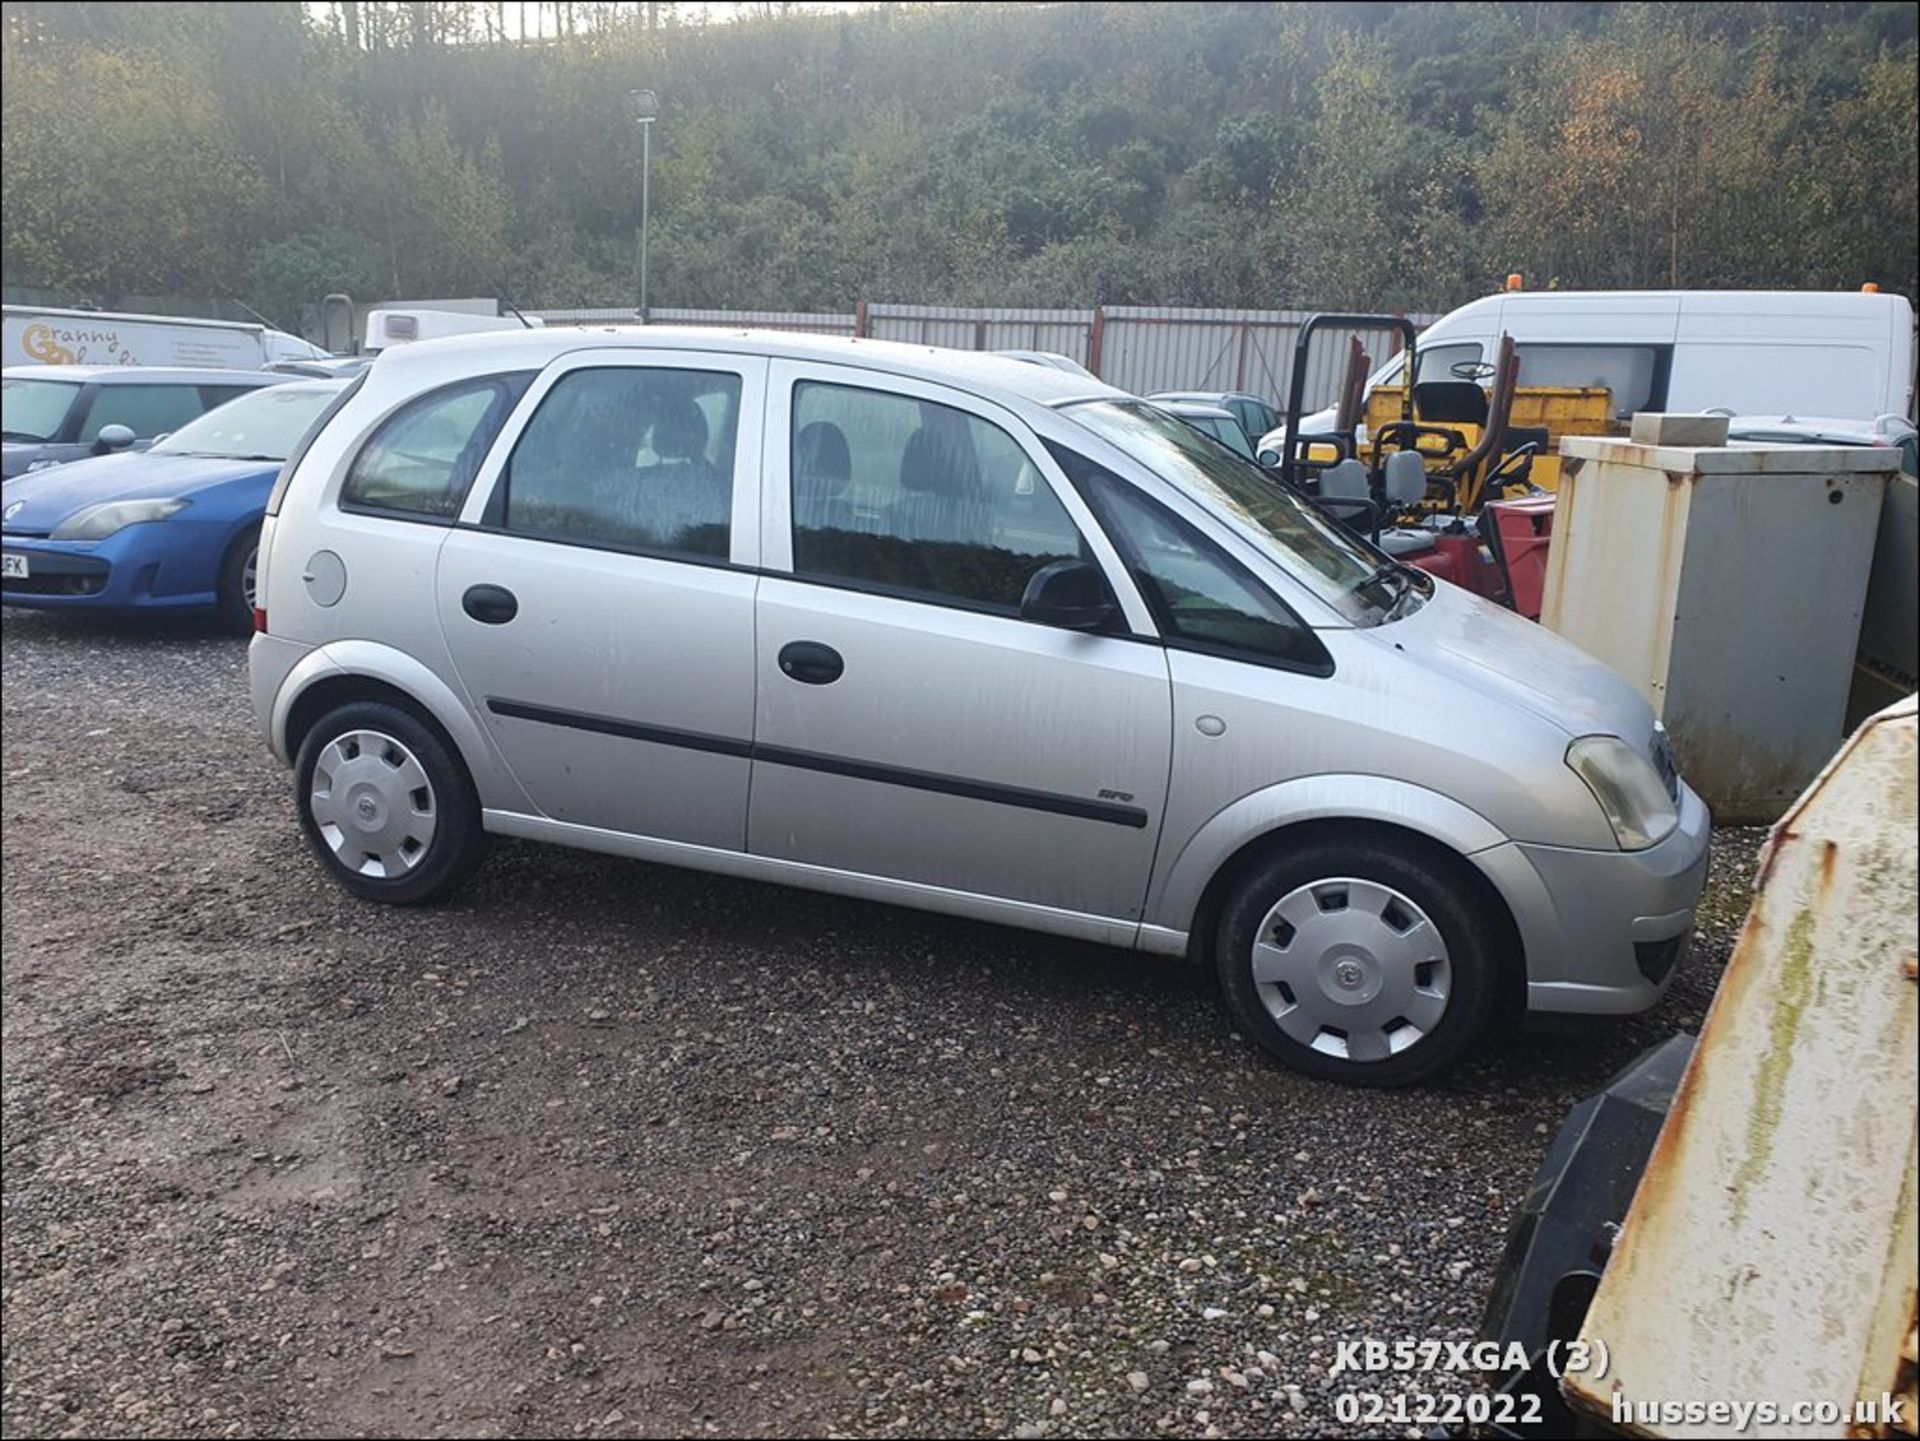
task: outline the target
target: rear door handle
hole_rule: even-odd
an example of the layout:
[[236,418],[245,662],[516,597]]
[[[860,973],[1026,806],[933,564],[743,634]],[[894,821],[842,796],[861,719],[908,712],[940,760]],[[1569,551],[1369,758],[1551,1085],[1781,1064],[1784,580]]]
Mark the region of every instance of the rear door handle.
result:
[[796,641],[783,646],[778,655],[778,663],[782,673],[799,682],[815,685],[828,684],[838,679],[844,671],[844,661],[839,653],[827,645],[808,641]]
[[512,592],[501,586],[489,584],[477,584],[467,589],[462,596],[462,607],[471,618],[484,624],[497,625],[509,622],[517,615],[517,599]]

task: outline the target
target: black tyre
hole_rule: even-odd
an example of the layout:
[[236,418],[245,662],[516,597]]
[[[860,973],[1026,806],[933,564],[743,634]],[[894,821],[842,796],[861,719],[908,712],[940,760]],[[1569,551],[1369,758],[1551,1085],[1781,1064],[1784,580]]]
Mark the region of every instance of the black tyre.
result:
[[347,704],[324,715],[305,736],[294,767],[295,802],[306,838],[324,866],[344,887],[363,898],[393,904],[417,904],[441,899],[459,887],[483,859],[486,843],[477,797],[465,767],[436,729],[398,705],[370,701]]
[[221,629],[234,633],[250,633],[253,627],[254,585],[257,570],[260,529],[257,525],[234,540],[222,560],[217,586],[217,620]]
[[1223,999],[1235,1022],[1281,1062],[1308,1075],[1358,1085],[1388,1087],[1418,1083],[1449,1067],[1485,1035],[1494,1016],[1500,981],[1499,933],[1485,913],[1485,902],[1454,862],[1419,849],[1369,841],[1321,841],[1278,853],[1252,868],[1226,903],[1216,935],[1216,962]]

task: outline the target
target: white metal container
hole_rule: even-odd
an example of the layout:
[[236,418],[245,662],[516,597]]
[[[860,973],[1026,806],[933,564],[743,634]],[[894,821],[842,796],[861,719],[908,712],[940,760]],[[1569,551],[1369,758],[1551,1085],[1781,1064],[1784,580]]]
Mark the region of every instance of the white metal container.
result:
[[1733,449],[1648,446],[1615,438],[1566,438],[1541,621],[1622,673],[1642,690],[1670,731],[1682,772],[1723,822],[1758,823],[1775,819],[1817,772],[1840,741],[1882,498],[1892,475],[1893,452],[1860,447],[1748,446]]
[[[1567,1376],[1567,1398],[1631,1435],[1811,1437],[1913,1435],[1916,1285],[1916,1065],[1920,1063],[1915,974],[1916,880],[1916,702],[1911,696],[1868,721],[1777,827],[1760,862],[1758,893],[1584,1324],[1582,1336],[1606,1370]],[[1737,1401],[1780,1406],[1780,1414],[1709,1415],[1704,1405]],[[1785,1411],[1800,1405],[1843,1407],[1839,1416]],[[1894,1418],[1880,1410],[1891,1396],[1903,1402]]]

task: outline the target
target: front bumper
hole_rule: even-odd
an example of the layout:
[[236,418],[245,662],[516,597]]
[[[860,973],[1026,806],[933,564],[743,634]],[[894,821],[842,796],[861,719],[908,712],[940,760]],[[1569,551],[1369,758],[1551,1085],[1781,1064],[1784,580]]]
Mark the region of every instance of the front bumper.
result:
[[219,570],[231,532],[230,526],[175,520],[132,524],[98,542],[56,541],[43,537],[0,534],[0,551],[25,555],[31,573],[26,579],[0,578],[0,603],[34,608],[133,611],[211,608],[216,605]]
[[1528,1010],[1545,1013],[1626,1014],[1649,1010],[1665,993],[1684,956],[1707,869],[1712,820],[1703,801],[1682,784],[1677,828],[1658,844],[1638,852],[1584,850],[1510,842],[1471,857],[1508,900],[1526,955]]

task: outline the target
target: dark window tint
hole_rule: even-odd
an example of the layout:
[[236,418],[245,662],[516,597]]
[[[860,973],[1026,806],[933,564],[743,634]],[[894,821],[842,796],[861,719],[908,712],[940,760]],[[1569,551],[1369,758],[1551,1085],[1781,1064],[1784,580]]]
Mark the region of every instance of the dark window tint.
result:
[[1230,653],[1316,671],[1328,669],[1328,656],[1313,633],[1254,577],[1188,522],[1084,458],[1055,446],[1054,453],[1095,510],[1123,557],[1165,637],[1202,649]]
[[480,464],[509,411],[530,382],[531,373],[477,378],[434,390],[406,404],[381,424],[353,462],[341,495],[345,504],[449,520],[456,517]]
[[242,386],[204,385],[199,387],[203,405],[206,409],[210,410],[238,397],[247,394],[260,387]]
[[1015,612],[1033,573],[1056,560],[1087,556],[1079,532],[1046,480],[1012,436],[991,423],[944,405],[889,393],[808,382],[795,387],[792,460],[794,565],[797,573]]
[[556,540],[721,558],[728,556],[734,461],[742,383],[737,373],[611,366],[573,371],[558,381],[544,399],[515,446],[503,479],[496,523],[516,533]]
[[204,408],[198,388],[192,385],[123,384],[100,386],[78,438],[82,442],[94,442],[105,425],[127,425],[138,439],[147,439],[176,428],[200,415]]

